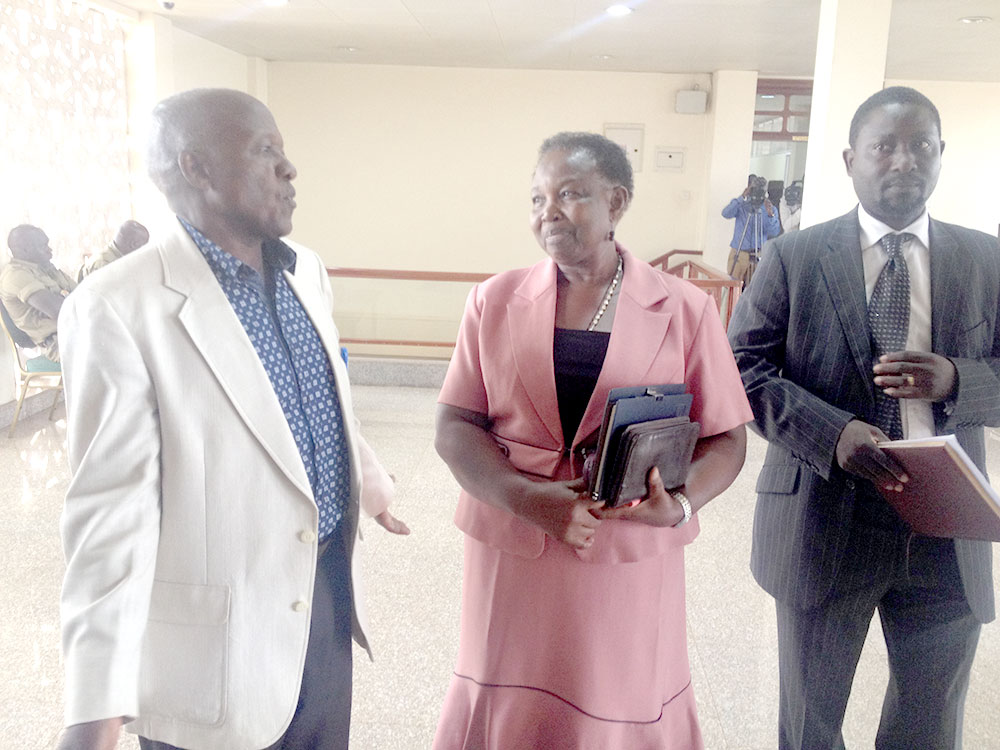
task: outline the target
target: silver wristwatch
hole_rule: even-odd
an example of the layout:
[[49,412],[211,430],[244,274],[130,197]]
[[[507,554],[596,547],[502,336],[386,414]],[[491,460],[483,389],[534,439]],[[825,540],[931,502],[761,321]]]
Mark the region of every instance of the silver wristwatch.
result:
[[673,528],[677,528],[682,526],[691,520],[693,514],[690,502],[686,496],[681,492],[677,490],[668,490],[669,494],[681,505],[684,513],[683,518],[674,525]]

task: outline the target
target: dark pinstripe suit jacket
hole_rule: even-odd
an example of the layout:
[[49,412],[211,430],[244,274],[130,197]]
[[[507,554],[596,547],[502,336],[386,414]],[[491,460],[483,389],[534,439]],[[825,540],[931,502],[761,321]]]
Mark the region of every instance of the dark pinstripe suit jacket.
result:
[[[770,242],[748,288],[737,304],[728,333],[755,416],[754,426],[770,443],[758,481],[751,568],[759,584],[777,599],[804,608],[821,603],[832,590],[845,552],[855,499],[877,492],[871,484],[841,471],[834,457],[840,431],[853,417],[871,423],[875,406],[871,349],[857,211]],[[989,234],[930,220],[930,254],[933,351],[952,359],[958,372],[957,398],[946,410],[943,404],[933,405],[937,433],[954,433],[972,459],[985,471],[984,425],[1000,425],[1000,331],[997,324],[1000,299],[1000,247]],[[961,540],[954,542],[966,594],[973,613],[984,623],[994,617],[990,544]]]

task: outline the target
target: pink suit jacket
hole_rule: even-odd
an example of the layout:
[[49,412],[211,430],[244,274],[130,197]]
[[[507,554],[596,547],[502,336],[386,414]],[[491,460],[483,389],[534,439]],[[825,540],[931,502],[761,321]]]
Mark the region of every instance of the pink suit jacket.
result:
[[[470,292],[454,354],[438,401],[489,415],[493,434],[517,469],[546,478],[567,479],[581,474],[580,446],[590,443],[601,422],[608,391],[621,386],[683,382],[694,397],[690,417],[701,424],[701,437],[717,435],[753,419],[714,301],[690,283],[652,268],[619,247],[624,260],[624,274],[604,365],[576,435],[567,440],[562,433],[556,392],[553,355],[557,267],[549,258],[529,268],[501,273],[476,287]],[[455,521],[465,533],[496,548],[528,558],[540,556],[547,541],[543,531],[508,512],[480,501],[462,490]],[[658,554],[667,548],[691,542],[698,532],[697,519],[680,529],[659,529],[628,521],[605,521],[590,549],[576,552],[582,560],[593,562],[628,562]]]

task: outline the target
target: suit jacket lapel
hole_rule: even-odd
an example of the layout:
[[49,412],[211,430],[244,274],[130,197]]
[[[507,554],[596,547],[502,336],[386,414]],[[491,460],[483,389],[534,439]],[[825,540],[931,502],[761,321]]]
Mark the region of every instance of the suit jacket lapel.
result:
[[290,480],[307,496],[312,498],[312,490],[296,444],[266,372],[250,340],[208,264],[179,222],[176,233],[160,250],[166,276],[166,285],[187,297],[177,316],[247,427]]
[[509,326],[510,345],[516,370],[535,411],[557,445],[564,445],[555,384],[553,357],[556,290],[556,264],[550,260],[534,265],[515,292],[507,306]]
[[975,280],[975,269],[968,254],[951,233],[943,229],[941,225],[932,219],[930,223],[930,263],[931,287],[932,351],[945,354],[960,338],[960,334],[965,327],[975,324],[965,312],[963,300],[968,297],[954,293]]
[[820,257],[820,264],[835,311],[855,364],[863,381],[868,384],[868,391],[874,401],[874,386],[871,375],[872,357],[870,327],[868,322],[864,273],[860,243],[860,232],[855,211],[838,220],[838,225],[830,239],[829,250]]

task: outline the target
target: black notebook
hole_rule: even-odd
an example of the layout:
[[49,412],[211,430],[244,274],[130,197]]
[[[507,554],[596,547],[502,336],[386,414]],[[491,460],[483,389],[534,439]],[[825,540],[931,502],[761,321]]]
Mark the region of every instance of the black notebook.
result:
[[590,491],[593,499],[602,501],[609,507],[644,496],[646,492],[646,477],[652,466],[657,466],[667,488],[679,486],[684,483],[700,427],[689,420],[688,416],[693,397],[685,392],[683,383],[618,388],[610,390],[599,435],[597,449],[590,468]]

